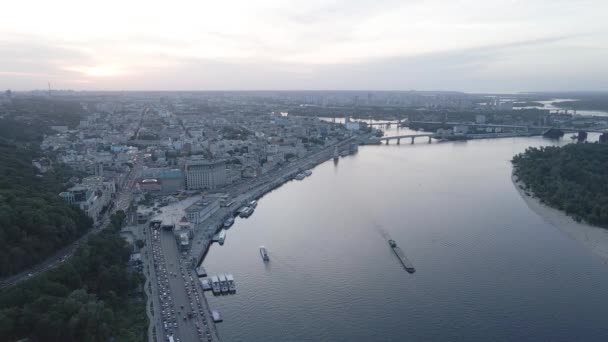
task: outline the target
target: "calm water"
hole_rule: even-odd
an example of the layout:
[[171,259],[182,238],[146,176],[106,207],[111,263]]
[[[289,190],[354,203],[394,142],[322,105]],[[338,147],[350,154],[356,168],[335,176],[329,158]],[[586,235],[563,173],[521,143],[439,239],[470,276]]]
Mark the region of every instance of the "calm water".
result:
[[[357,155],[341,159],[338,164],[327,162],[315,168],[311,177],[289,183],[264,197],[252,217],[238,220],[228,232],[225,245],[212,247],[204,263],[209,273],[226,272],[234,274],[238,293],[232,296],[210,297],[210,305],[223,313],[225,321],[218,326],[224,341],[608,341],[608,266],[530,210],[516,192],[510,180],[510,158],[527,147],[552,143],[541,138],[507,139],[427,144],[421,140],[415,144],[361,147]],[[390,234],[404,250],[417,269],[414,275],[406,273],[392,253],[384,237],[383,232]],[[261,244],[268,248],[271,260],[267,265],[262,262],[258,249]]]

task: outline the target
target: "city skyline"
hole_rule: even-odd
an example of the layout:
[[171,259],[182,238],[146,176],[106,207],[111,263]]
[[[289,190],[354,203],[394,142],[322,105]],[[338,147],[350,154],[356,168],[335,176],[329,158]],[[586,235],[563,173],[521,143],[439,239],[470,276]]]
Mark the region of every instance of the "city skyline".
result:
[[17,90],[45,89],[48,81],[56,89],[95,90],[373,90],[449,90],[489,92],[607,90],[605,80],[608,75],[608,25],[601,18],[608,8],[608,3],[595,0],[572,2],[477,1],[469,0],[453,3],[438,1],[313,1],[284,3],[279,1],[180,2],[168,6],[163,3],[120,3],[113,1],[84,6],[80,3],[64,0],[50,3],[11,2],[0,15],[0,88]]

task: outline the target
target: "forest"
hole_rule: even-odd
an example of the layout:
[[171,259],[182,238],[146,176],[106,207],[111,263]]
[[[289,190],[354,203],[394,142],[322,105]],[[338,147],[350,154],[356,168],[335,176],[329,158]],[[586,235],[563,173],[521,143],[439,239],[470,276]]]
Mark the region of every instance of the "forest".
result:
[[79,248],[73,257],[55,269],[30,279],[23,283],[0,293],[0,335],[3,341],[16,340],[27,337],[35,341],[128,341],[144,341],[147,324],[143,291],[143,275],[138,272],[131,272],[128,265],[131,249],[126,242],[118,233],[124,221],[125,213],[119,212],[113,215],[110,225],[105,230],[89,239],[84,245]]
[[551,146],[535,148],[529,148],[523,153],[516,155],[512,160],[514,176],[523,183],[522,187],[525,191],[534,195],[542,202],[550,206],[563,211],[578,221],[584,221],[590,224],[608,228],[608,145],[597,143],[579,143],[577,144],[569,144],[561,147]]
[[82,235],[91,227],[92,221],[79,209],[65,203],[57,194],[70,185],[67,181],[76,174],[70,169],[62,165],[55,165],[52,170],[43,174],[38,172],[31,160],[41,156],[35,144],[15,144],[0,136],[0,277],[16,273],[39,262]]
[[65,165],[48,160],[52,163],[50,171],[42,173],[32,164],[32,160],[43,157],[43,153],[38,148],[44,134],[51,134],[50,125],[75,127],[80,120],[83,110],[79,103],[40,98],[20,98],[4,104],[0,108],[0,198],[0,278],[17,273],[38,263],[81,236],[91,227],[92,221],[80,210],[65,203],[58,195],[72,184],[68,183],[72,177],[80,175]]

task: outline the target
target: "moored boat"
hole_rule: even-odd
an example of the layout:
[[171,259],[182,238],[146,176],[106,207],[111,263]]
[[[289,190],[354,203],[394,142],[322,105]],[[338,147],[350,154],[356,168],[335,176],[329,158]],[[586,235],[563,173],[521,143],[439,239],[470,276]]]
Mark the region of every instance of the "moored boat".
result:
[[232,226],[234,223],[235,222],[234,217],[230,217],[228,218],[224,221],[223,226],[224,228],[228,228]]

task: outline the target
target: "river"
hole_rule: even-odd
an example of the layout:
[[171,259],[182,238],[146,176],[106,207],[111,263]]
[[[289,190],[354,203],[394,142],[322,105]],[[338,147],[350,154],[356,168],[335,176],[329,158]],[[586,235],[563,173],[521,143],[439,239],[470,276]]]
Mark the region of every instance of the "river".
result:
[[[262,198],[252,217],[238,220],[228,232],[225,244],[212,246],[204,262],[209,275],[225,271],[234,275],[238,293],[234,295],[215,297],[208,293],[211,307],[222,311],[225,321],[217,326],[224,341],[604,341],[608,340],[608,265],[530,210],[511,183],[511,157],[529,147],[556,143],[539,137],[532,137],[427,144],[424,138],[414,144],[363,146],[357,154],[319,165],[307,179],[290,182]],[[393,254],[385,238],[387,234],[397,241],[416,268],[416,273],[408,275]],[[270,253],[270,261],[264,264],[257,249],[264,244]]]

